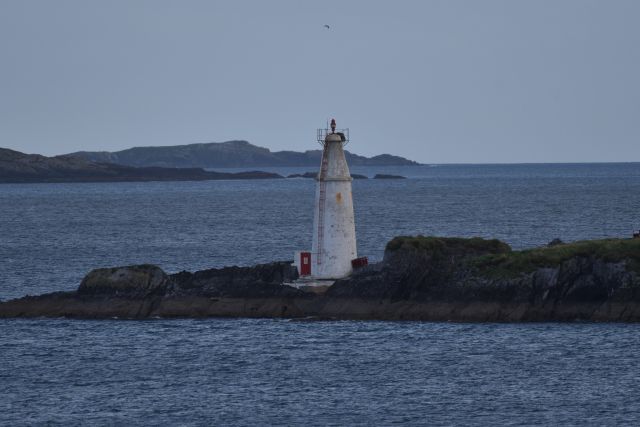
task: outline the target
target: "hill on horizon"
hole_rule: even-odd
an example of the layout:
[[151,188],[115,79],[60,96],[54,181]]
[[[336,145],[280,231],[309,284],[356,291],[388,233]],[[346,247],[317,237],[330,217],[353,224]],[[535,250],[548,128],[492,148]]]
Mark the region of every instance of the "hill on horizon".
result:
[[257,171],[252,171],[235,173],[206,171],[201,168],[174,168],[152,167],[138,167],[102,162],[95,162],[75,156],[65,155],[50,157],[37,154],[27,154],[17,151],[0,147],[0,183],[37,183],[78,182],[113,182],[206,180],[229,179],[251,179],[282,178],[279,174]]
[[[198,143],[185,145],[136,147],[114,152],[102,151],[98,152],[80,151],[66,155],[77,157],[94,162],[109,163],[140,167],[172,167],[185,168],[189,167],[210,168],[271,167],[296,166],[318,166],[321,158],[321,150],[308,150],[304,152],[288,151],[280,151],[272,152],[267,148],[256,146],[244,140],[234,140],[225,142]],[[419,165],[420,163],[401,157],[388,154],[384,154],[371,157],[356,155],[345,150],[346,159],[350,165],[381,166]]]

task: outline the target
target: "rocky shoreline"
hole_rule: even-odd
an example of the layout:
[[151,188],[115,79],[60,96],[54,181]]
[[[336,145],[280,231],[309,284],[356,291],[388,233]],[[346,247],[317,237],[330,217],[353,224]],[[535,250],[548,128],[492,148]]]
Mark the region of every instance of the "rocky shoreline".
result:
[[336,282],[321,294],[307,292],[284,284],[297,280],[297,272],[290,262],[278,262],[250,267],[233,267],[167,274],[156,266],[144,265],[93,270],[84,278],[77,291],[52,293],[39,296],[29,296],[0,303],[0,318],[21,317],[111,318],[138,319],[154,318],[251,317],[283,318],[407,320],[473,322],[588,321],[640,322],[640,239],[613,239],[585,241],[514,252],[507,244],[496,240],[425,237],[396,237],[387,244],[383,261],[357,271],[350,277]]

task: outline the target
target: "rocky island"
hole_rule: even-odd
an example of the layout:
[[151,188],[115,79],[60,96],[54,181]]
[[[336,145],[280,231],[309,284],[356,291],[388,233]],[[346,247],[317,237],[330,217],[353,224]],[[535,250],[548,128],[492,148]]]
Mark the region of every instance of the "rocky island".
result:
[[76,291],[30,296],[0,303],[0,317],[125,318],[129,319],[189,317],[252,317],[334,319],[365,319],[476,322],[581,321],[640,322],[640,239],[608,239],[566,243],[556,242],[551,246],[519,251],[498,240],[428,237],[396,237],[387,244],[383,261],[358,270],[348,278],[337,281],[321,294],[308,292],[286,285],[297,278],[297,270],[287,261],[248,267],[234,267],[168,274],[156,266],[145,265],[97,269],[87,275]]

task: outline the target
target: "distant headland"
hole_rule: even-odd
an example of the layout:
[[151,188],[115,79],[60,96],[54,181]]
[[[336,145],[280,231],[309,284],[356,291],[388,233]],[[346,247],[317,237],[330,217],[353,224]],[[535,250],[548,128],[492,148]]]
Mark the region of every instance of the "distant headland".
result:
[[356,270],[351,276],[337,281],[328,288],[312,292],[286,285],[298,278],[297,269],[288,262],[277,262],[249,267],[234,267],[168,274],[156,266],[144,265],[96,269],[87,275],[76,291],[24,297],[0,303],[0,318],[17,317],[121,318],[139,319],[161,317],[251,317],[317,319],[366,319],[476,322],[583,321],[640,322],[640,239],[609,239],[565,243],[555,240],[549,246],[514,252],[506,243],[496,240],[415,236],[394,238],[387,244],[383,261]]
[[[115,152],[90,152],[84,151],[72,153],[68,155],[94,162],[111,163],[139,167],[215,168],[295,167],[305,167],[310,166],[317,167],[320,163],[322,150],[308,150],[303,152],[289,151],[280,151],[272,152],[267,148],[256,146],[246,141],[240,140],[231,141],[169,146],[145,147],[137,147]],[[395,166],[420,165],[416,162],[402,157],[387,154],[383,154],[372,157],[365,157],[345,151],[345,157],[350,166]]]
[[[267,149],[252,145],[245,141],[228,141],[230,142],[161,147],[139,147],[113,153],[105,152],[80,152],[64,155],[49,157],[36,154],[28,154],[0,147],[0,183],[48,183],[81,182],[183,181],[284,178],[280,174],[248,169],[260,167],[319,166],[321,155],[321,150],[301,152],[284,151],[272,152]],[[345,152],[346,156],[353,165],[384,166],[418,165],[418,163],[399,157],[385,154],[369,158]],[[246,172],[231,173],[205,170],[211,168],[228,168],[226,167],[247,168]],[[354,175],[354,178],[368,178],[362,175]],[[381,175],[375,178],[389,178]],[[315,173],[306,174],[315,177]]]
[[0,148],[0,183],[57,183],[80,182],[125,182],[148,181],[189,181],[241,179],[259,179],[282,178],[279,174],[259,171],[251,171],[234,173],[207,171],[201,168],[135,167],[115,164],[94,162],[68,155],[51,157],[34,154],[26,154],[12,150]]

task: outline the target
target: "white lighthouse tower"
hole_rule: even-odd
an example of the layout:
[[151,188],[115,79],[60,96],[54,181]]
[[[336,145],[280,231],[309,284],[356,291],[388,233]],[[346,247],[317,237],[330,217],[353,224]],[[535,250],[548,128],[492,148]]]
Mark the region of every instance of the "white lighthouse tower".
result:
[[335,280],[349,276],[354,268],[360,268],[368,264],[366,257],[357,258],[354,214],[351,183],[352,179],[345,157],[343,147],[349,140],[349,129],[336,130],[336,121],[331,119],[331,129],[318,129],[317,140],[323,147],[320,170],[317,176],[312,245],[312,251],[296,251],[294,259],[294,263],[300,275],[300,279],[289,285],[304,289],[319,289],[326,288]]
[[346,277],[352,272],[352,262],[357,256],[354,214],[351,183],[352,179],[345,157],[343,147],[348,140],[348,129],[337,132],[335,119],[331,120],[331,131],[324,129],[318,129],[318,141],[323,147],[322,158],[319,172],[317,176],[312,247],[310,263],[310,274],[312,278],[328,280]]

